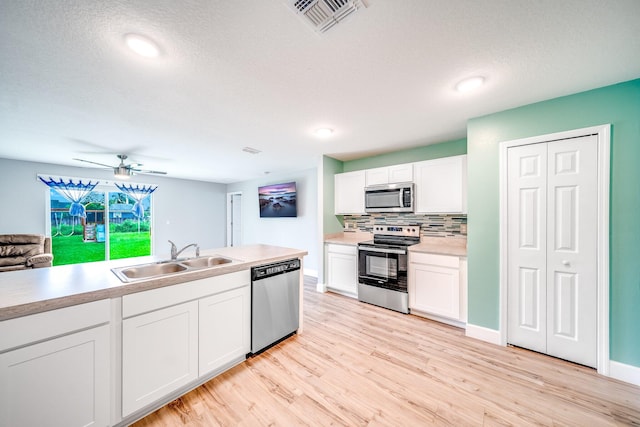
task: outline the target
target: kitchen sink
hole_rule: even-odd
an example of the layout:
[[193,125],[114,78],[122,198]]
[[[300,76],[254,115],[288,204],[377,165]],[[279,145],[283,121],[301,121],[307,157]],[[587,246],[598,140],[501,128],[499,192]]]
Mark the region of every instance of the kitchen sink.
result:
[[181,264],[188,266],[188,267],[199,268],[213,267],[214,266],[225,264],[232,262],[231,259],[218,256],[204,256],[206,257],[201,257],[189,259],[181,262]]
[[156,278],[210,268],[227,264],[233,262],[234,260],[220,256],[204,256],[194,258],[175,260],[177,261],[163,261],[145,264],[115,268],[110,269],[122,282],[130,282],[153,278]]
[[187,270],[188,268],[178,263],[154,263],[151,264],[127,267],[120,269],[120,273],[130,279],[135,279],[152,277],[175,273]]

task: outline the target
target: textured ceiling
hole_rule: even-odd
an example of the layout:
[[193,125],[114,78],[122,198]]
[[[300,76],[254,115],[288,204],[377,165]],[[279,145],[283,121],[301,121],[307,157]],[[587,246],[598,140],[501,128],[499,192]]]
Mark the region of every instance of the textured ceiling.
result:
[[[266,171],[285,172],[314,167],[322,154],[345,160],[465,137],[468,118],[640,77],[640,0],[486,0],[367,0],[364,7],[324,34],[317,34],[287,7],[285,0],[206,1],[144,0],[0,0],[0,157],[77,166],[88,166],[72,159],[78,157],[101,163],[117,164],[116,153],[124,153],[147,168],[166,171],[172,177],[228,183],[262,177]],[[144,34],[159,42],[163,54],[155,60],[135,56],[123,46],[123,34],[131,32]],[[459,94],[452,89],[461,78],[481,74],[487,78],[486,85],[473,93]],[[318,127],[334,127],[335,133],[331,139],[316,139],[311,132]],[[263,151],[254,156],[241,151],[246,145]]]

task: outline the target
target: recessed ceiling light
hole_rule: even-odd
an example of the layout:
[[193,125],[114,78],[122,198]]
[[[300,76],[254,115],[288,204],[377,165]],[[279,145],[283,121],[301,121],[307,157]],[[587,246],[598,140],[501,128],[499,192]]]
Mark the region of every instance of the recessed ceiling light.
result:
[[465,79],[459,82],[455,87],[458,92],[467,92],[477,88],[483,85],[485,80],[483,76],[476,76],[469,78]]
[[333,129],[327,128],[319,128],[314,131],[314,134],[318,137],[324,138],[329,137],[334,133]]
[[153,41],[147,37],[136,34],[125,34],[125,42],[131,50],[139,55],[149,58],[154,58],[159,56],[160,50],[157,44]]

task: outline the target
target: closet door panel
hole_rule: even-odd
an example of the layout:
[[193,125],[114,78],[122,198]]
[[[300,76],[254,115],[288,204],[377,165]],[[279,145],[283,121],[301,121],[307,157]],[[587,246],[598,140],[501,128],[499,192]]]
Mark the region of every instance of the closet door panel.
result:
[[547,332],[546,317],[546,247],[547,175],[546,146],[541,144],[509,148],[508,154],[508,342],[514,345],[525,347],[540,352],[546,352],[546,336]]

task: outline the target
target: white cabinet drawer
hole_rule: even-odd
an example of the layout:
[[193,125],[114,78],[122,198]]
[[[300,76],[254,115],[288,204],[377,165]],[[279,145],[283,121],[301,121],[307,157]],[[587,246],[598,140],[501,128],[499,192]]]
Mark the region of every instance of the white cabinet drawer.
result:
[[180,303],[195,300],[207,296],[250,285],[250,269],[241,271],[192,281],[142,292],[126,295],[122,297],[122,312],[123,318],[127,318],[136,315],[152,311]]
[[410,252],[410,263],[416,263],[433,265],[452,268],[459,268],[459,257],[455,256],[444,255],[424,253]]
[[327,244],[327,251],[331,253],[338,253],[342,254],[355,255],[357,252],[357,246],[350,245],[332,244]]
[[110,322],[110,300],[106,299],[77,305],[7,320],[0,322],[0,352],[38,341],[51,338],[94,326]]

